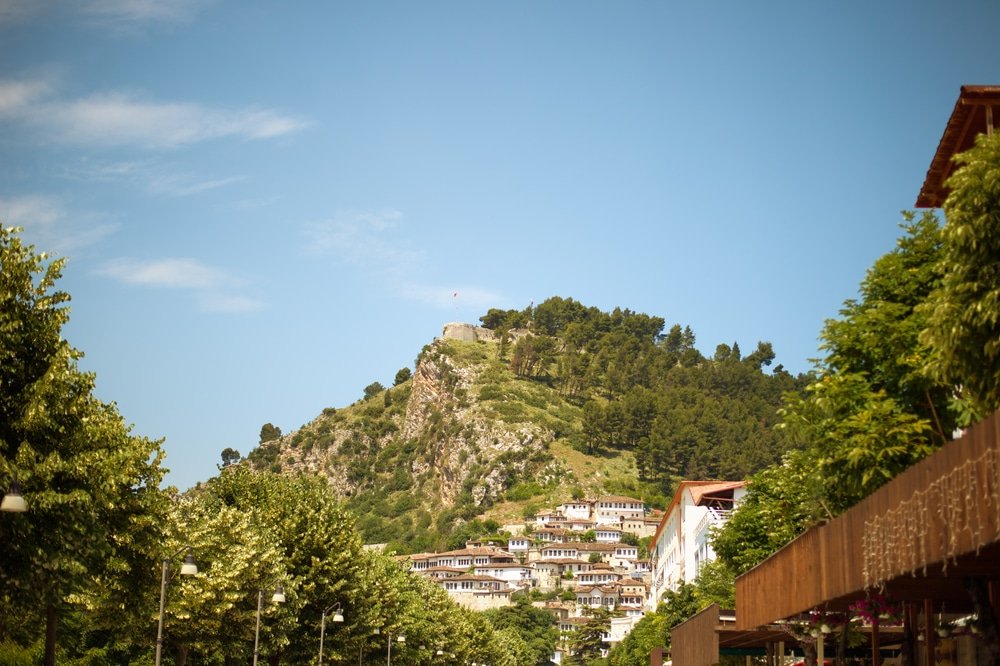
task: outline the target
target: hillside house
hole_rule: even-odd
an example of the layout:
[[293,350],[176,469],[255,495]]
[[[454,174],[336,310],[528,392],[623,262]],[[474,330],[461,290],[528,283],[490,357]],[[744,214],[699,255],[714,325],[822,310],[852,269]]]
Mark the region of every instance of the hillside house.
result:
[[640,500],[624,496],[606,496],[594,500],[594,507],[590,518],[599,525],[620,525],[625,519],[641,519],[645,514],[645,504]]
[[580,586],[595,586],[606,585],[616,583],[621,580],[624,576],[621,572],[615,571],[606,565],[596,565],[589,571],[580,573],[576,577],[577,584]]
[[507,563],[492,563],[483,565],[477,565],[472,569],[476,575],[492,577],[505,582],[509,587],[516,588],[532,587],[534,578],[533,569],[530,565]]
[[605,525],[595,528],[595,537],[598,542],[611,543],[617,543],[621,541],[622,534],[622,530],[616,527]]
[[576,501],[568,502],[561,505],[557,508],[559,513],[567,519],[574,520],[591,520],[592,502],[585,500],[578,500]]
[[568,531],[563,528],[548,527],[546,528],[537,529],[532,533],[532,537],[538,541],[548,543],[563,543],[571,540]]

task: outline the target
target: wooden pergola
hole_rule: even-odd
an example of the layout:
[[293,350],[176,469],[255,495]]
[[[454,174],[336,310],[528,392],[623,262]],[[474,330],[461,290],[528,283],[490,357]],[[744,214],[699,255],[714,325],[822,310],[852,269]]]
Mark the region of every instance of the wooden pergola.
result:
[[[977,613],[996,629],[995,613],[1000,612],[1000,411],[910,468],[840,516],[801,535],[765,561],[736,580],[736,630],[751,630],[815,609],[846,611],[851,603],[877,592],[905,604],[907,619],[927,636],[925,643],[925,664],[934,663],[934,614],[946,610],[950,613]],[[878,627],[876,623],[872,639],[873,662],[878,663]]]
[[953,156],[972,147],[978,134],[991,134],[996,126],[1000,126],[1000,86],[967,85],[961,87],[960,94],[946,126],[915,204],[917,208],[936,208],[942,206],[948,193],[945,183],[955,169]]

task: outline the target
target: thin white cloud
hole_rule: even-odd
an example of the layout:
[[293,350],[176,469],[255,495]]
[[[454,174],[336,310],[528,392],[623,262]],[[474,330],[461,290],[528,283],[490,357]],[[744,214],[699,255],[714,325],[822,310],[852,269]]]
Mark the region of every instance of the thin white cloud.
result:
[[207,312],[240,313],[261,310],[265,305],[262,301],[237,293],[244,281],[218,269],[191,258],[165,258],[145,261],[126,259],[118,259],[105,264],[97,270],[98,274],[126,284],[147,287],[183,290],[191,292],[202,310]]
[[202,193],[245,180],[245,176],[234,176],[203,180],[198,180],[186,174],[172,174],[158,179],[154,179],[149,182],[150,191],[178,197],[184,197]]
[[441,309],[460,308],[467,308],[486,309],[506,300],[500,293],[477,286],[467,285],[454,288],[427,285],[407,284],[400,287],[399,292],[404,298]]
[[351,264],[362,265],[376,272],[395,272],[407,269],[422,262],[424,256],[423,252],[406,248],[392,233],[402,219],[402,214],[395,210],[342,213],[328,220],[308,225],[304,232],[310,252],[332,256]]
[[265,304],[261,301],[244,296],[214,292],[203,292],[198,294],[197,300],[201,309],[208,312],[231,313],[241,313],[258,311],[264,308]]
[[178,197],[186,197],[221,188],[245,180],[246,176],[204,177],[183,171],[173,164],[150,160],[110,162],[96,162],[89,160],[85,160],[64,170],[66,177],[77,180],[101,182],[121,182],[130,183],[142,188],[151,194]]
[[55,17],[82,18],[88,23],[98,26],[106,25],[126,29],[161,23],[175,23],[189,20],[215,0],[0,0],[0,27],[35,20],[51,20]]
[[120,259],[109,262],[99,269],[98,273],[128,284],[159,287],[190,289],[212,289],[232,281],[223,272],[192,259],[180,258],[169,258],[147,261]]
[[103,221],[102,216],[78,211],[70,216],[61,200],[55,197],[39,195],[24,195],[10,198],[0,198],[0,221],[9,226],[17,226],[23,228],[30,241],[42,250],[64,255],[95,244],[118,229],[117,225]]
[[9,81],[0,81],[0,116],[19,112],[45,96],[50,92],[50,86],[46,81],[38,80],[13,80]]
[[204,0],[90,0],[79,5],[79,12],[99,19],[119,22],[136,23],[144,23],[186,20],[191,18],[210,2]]
[[328,220],[308,225],[304,231],[308,252],[331,257],[361,269],[381,280],[383,284],[400,298],[425,304],[439,309],[462,308],[487,308],[505,300],[499,293],[476,285],[446,286],[422,284],[416,281],[426,262],[424,252],[408,247],[397,232],[404,216],[398,210],[389,210],[341,213]]
[[125,93],[113,92],[67,101],[55,101],[33,105],[23,121],[43,129],[47,135],[63,142],[107,146],[136,146],[158,149],[179,147],[205,141],[226,138],[250,140],[277,138],[309,126],[309,121],[280,114],[272,110],[253,108],[231,110],[214,108],[194,103],[145,101]]
[[193,102],[159,101],[144,99],[133,93],[115,91],[99,93],[75,99],[59,98],[49,80],[43,78],[0,79],[0,119],[35,129],[43,140],[76,144],[112,147],[130,146],[157,149],[177,148],[205,141],[233,138],[243,140],[262,140],[279,138],[307,128],[312,121],[263,107],[223,108],[208,106]]

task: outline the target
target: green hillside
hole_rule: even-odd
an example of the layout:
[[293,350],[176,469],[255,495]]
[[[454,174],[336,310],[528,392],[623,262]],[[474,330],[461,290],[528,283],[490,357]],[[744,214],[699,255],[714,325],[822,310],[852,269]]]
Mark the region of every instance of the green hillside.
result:
[[775,357],[769,343],[759,343],[752,354],[742,355],[738,345],[720,345],[711,359],[697,351],[692,330],[676,325],[664,333],[664,319],[617,308],[608,314],[569,299],[554,298],[522,311],[491,310],[481,318],[484,328],[463,327],[463,334],[476,340],[438,339],[421,350],[414,372],[401,372],[394,387],[369,386],[365,399],[342,409],[329,409],[294,433],[262,443],[247,459],[258,468],[325,476],[355,514],[366,541],[387,543],[404,552],[445,548],[576,496],[623,494],[640,498],[653,506],[664,506],[681,478],[742,478],[777,460],[786,446],[773,427],[783,392],[801,389],[803,381],[778,368],[765,372]]

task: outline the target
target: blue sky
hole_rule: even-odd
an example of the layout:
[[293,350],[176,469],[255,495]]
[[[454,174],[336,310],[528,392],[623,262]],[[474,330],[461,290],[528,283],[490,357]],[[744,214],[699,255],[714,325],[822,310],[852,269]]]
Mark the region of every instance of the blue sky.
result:
[[521,308],[556,294],[607,310],[618,305],[693,327],[703,353],[735,340],[747,352],[761,339],[773,342],[778,361],[794,372],[808,370],[822,325],[856,289],[871,261],[894,247],[901,210],[911,207],[962,84],[998,84],[995,47],[1000,4],[992,1],[700,2],[267,2],[251,0],[0,0],[0,221],[21,227],[38,248],[69,259],[61,286],[74,296],[66,338],[86,354],[81,366],[96,373],[99,398],[115,402],[137,433],[165,439],[169,482],[184,488],[213,475],[223,447],[249,452],[267,421],[290,433],[324,409],[353,403],[372,380],[388,384],[449,321],[474,321],[490,307]]

